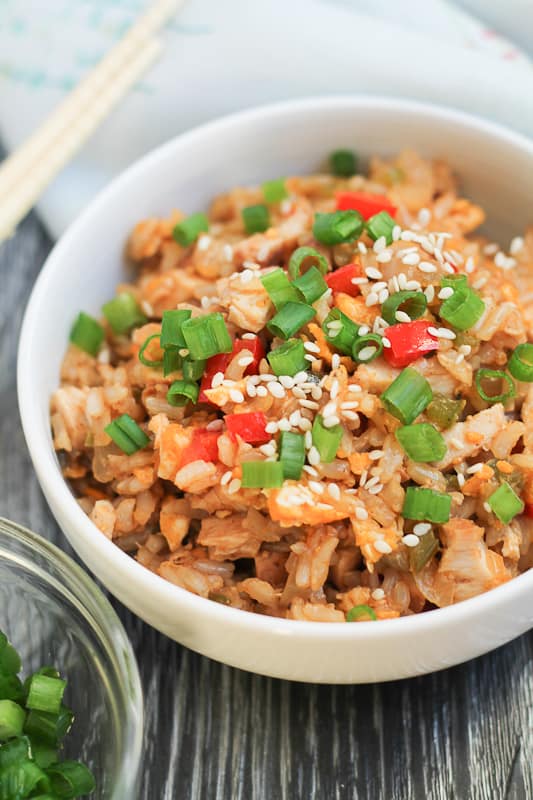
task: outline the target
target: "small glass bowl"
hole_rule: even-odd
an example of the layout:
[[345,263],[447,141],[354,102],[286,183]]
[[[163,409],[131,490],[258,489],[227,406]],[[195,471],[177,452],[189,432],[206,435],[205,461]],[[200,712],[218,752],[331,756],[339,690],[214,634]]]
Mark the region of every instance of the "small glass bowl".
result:
[[56,547],[37,535],[0,517],[0,626],[21,655],[24,676],[46,664],[57,666],[68,680],[65,702],[75,713],[75,723],[65,742],[65,757],[81,760],[91,768],[98,787],[90,800],[134,800],[143,734],[143,699],[137,664],[128,638],[116,614],[100,590],[73,560]]

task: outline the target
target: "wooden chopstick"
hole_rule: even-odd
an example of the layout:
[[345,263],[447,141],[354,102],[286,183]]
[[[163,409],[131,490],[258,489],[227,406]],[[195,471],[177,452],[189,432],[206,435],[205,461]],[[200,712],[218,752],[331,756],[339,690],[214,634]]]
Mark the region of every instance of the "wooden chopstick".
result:
[[98,125],[160,53],[160,45],[154,41],[153,36],[185,0],[156,0],[128,31],[123,38],[80,83],[26,142],[12,155],[6,159],[0,168],[0,241],[11,234],[16,225],[32,206],[46,186],[82,145]]

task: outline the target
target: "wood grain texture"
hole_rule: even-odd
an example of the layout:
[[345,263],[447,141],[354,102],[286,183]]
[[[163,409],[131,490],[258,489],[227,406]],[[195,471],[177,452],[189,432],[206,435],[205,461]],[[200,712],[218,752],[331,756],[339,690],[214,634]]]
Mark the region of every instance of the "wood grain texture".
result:
[[[140,668],[146,700],[146,736],[139,800],[353,800],[523,800],[533,797],[533,634],[528,634],[491,654],[459,667],[417,679],[373,686],[333,687],[283,682],[241,672],[200,657],[165,638],[113,602],[134,644]],[[14,238],[0,249],[0,513],[41,533],[71,552],[50,513],[38,487],[22,435],[16,403],[15,370],[17,338],[23,310],[34,281],[51,246],[35,216],[28,217]]]

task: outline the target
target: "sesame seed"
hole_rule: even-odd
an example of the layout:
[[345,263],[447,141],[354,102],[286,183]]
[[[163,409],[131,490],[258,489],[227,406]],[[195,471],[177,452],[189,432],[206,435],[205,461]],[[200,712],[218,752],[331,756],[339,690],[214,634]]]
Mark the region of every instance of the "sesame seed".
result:
[[358,242],[358,249],[361,254],[365,254],[368,252],[367,249],[366,245],[362,242]]
[[466,469],[466,473],[469,474],[475,474],[483,468],[484,464],[482,462],[478,462]]
[[352,279],[351,278],[351,283],[356,286],[361,285],[367,284],[369,282],[367,278],[363,277],[356,277]]
[[320,456],[317,448],[314,445],[309,449],[307,457],[309,462],[312,466],[317,466],[320,462]]
[[423,272],[428,274],[437,272],[437,266],[427,261],[421,261],[418,266],[418,269]]
[[241,283],[244,284],[248,283],[253,279],[254,275],[253,271],[249,269],[245,269],[240,275]]
[[451,265],[447,263],[443,263],[442,266],[443,271],[447,273],[448,274],[455,274],[455,270],[454,269]]
[[464,354],[458,354],[455,361],[456,365],[458,365],[464,361]]
[[297,428],[301,419],[301,415],[299,410],[294,411],[290,414],[289,419],[290,425]]
[[317,402],[305,399],[299,401],[301,406],[308,409],[314,410],[318,410],[319,406]]
[[415,253],[410,253],[406,255],[402,258],[402,263],[408,266],[414,266],[418,265],[420,261],[420,257],[418,253],[414,252]]
[[348,410],[343,410],[342,415],[347,419],[353,421],[358,421],[359,419],[358,415],[356,412]]
[[278,381],[284,388],[288,389],[292,389],[294,386],[294,379],[290,376],[284,375],[280,375],[282,376],[278,376]]
[[180,353],[178,354],[184,358],[186,358],[189,354],[189,350],[186,348],[181,348],[178,352]]
[[340,331],[342,327],[342,322],[339,320],[333,320],[329,322],[328,321],[327,326],[328,330],[330,333],[334,333]]
[[371,594],[372,599],[376,600],[380,600],[384,598],[385,597],[385,593],[383,589],[381,588],[376,588]]
[[384,348],[391,348],[391,346],[392,346],[390,341],[387,337],[383,336],[382,339],[382,343]]
[[374,282],[372,289],[377,292],[379,293],[380,291],[384,289],[388,289],[388,286],[386,281],[379,281],[375,283]]
[[262,397],[266,397],[268,393],[267,390],[265,386],[258,386],[256,390],[256,392],[257,396]]
[[401,290],[400,289],[398,279],[396,275],[395,275],[391,278],[390,282],[393,292],[397,292]]
[[304,343],[304,348],[308,351],[314,353],[319,353],[320,351],[320,347],[315,343],[308,341]]
[[239,491],[241,487],[241,480],[237,478],[233,478],[230,482],[227,490],[228,494],[233,494]]
[[432,303],[434,299],[435,295],[435,289],[433,285],[428,285],[424,291],[425,296],[428,303]]
[[338,485],[334,483],[329,483],[327,488],[329,496],[331,497],[335,500],[340,500],[341,494],[340,490]]
[[421,226],[426,227],[429,223],[431,219],[431,214],[430,210],[426,208],[422,208],[418,214],[418,221]]
[[496,266],[505,270],[511,269],[516,266],[517,260],[512,257],[508,257],[500,250],[494,257],[494,262]]
[[359,407],[359,402],[357,401],[346,401],[341,404],[341,409],[346,410],[350,410],[355,409]]
[[359,328],[358,334],[359,336],[363,336],[368,334],[370,332],[370,328],[368,326],[364,325],[363,325]]
[[335,353],[332,357],[331,365],[334,370],[339,368],[341,363],[340,357],[339,355]]
[[511,255],[514,255],[521,251],[524,246],[524,238],[520,236],[515,236],[512,240],[510,244],[510,251]]
[[374,356],[378,349],[374,346],[369,345],[365,347],[360,350],[358,356],[359,360],[363,362],[368,361]]
[[319,477],[319,473],[313,467],[308,465],[304,465],[303,470],[308,474],[314,477]]
[[278,430],[278,423],[275,421],[271,421],[266,424],[265,429],[266,432],[272,434],[276,433]]
[[370,488],[376,485],[380,482],[380,478],[377,476],[373,476],[365,482],[365,488],[369,489]]
[[429,326],[427,330],[429,334],[437,338],[438,338],[438,329],[433,326]]
[[462,441],[460,439],[456,438],[451,438],[449,443],[453,448],[457,449],[461,449],[463,445]]
[[272,396],[280,399],[286,397],[286,391],[280,383],[276,381],[270,381],[267,385],[268,390]]
[[293,376],[295,383],[298,384],[305,383],[308,379],[308,373],[305,371],[300,371]]
[[406,288],[407,278],[404,272],[400,273],[399,273],[397,277],[400,290],[402,290]]
[[379,300],[378,294],[374,292],[370,292],[366,297],[365,302],[366,306],[369,307],[378,304]]
[[274,381],[278,379],[277,378],[276,376],[270,373],[263,373],[263,374],[259,376],[261,381],[266,382]]
[[214,376],[211,383],[211,388],[217,388],[222,385],[222,384],[224,380],[224,373],[222,372],[217,372]]
[[459,473],[457,473],[457,479],[459,487],[461,488],[464,486],[465,482],[465,478],[463,474]]
[[388,289],[384,289],[379,292],[378,299],[379,303],[382,304],[387,300],[389,296],[389,292]]
[[410,230],[403,230],[400,239],[403,241],[414,241],[417,239],[417,235],[414,231]]
[[384,250],[387,244],[385,236],[380,236],[375,242],[373,246],[374,253],[378,253]]
[[331,428],[340,423],[340,421],[339,417],[335,415],[332,415],[327,417],[323,418],[323,426],[326,428]]
[[251,333],[244,333],[241,338],[247,340],[253,340],[257,338],[257,337],[255,334]]
[[277,450],[276,445],[272,443],[268,443],[263,445],[258,448],[264,455],[268,456],[272,456],[276,454]]
[[417,281],[415,280],[411,280],[406,282],[404,288],[409,291],[419,291],[421,288],[421,284]]
[[310,362],[314,362],[316,359],[315,355],[309,354],[305,354],[304,357],[304,359]]
[[305,399],[306,395],[304,390],[303,390],[299,387],[293,387],[292,392],[293,396],[298,399]]
[[484,502],[483,505],[484,510],[488,513],[492,513],[492,509],[488,502]]
[[306,432],[304,438],[305,449],[309,449],[312,445],[312,436],[311,432]]
[[397,310],[395,314],[395,317],[398,322],[408,323],[411,322],[411,317],[405,312],[401,310]]
[[401,258],[402,258],[406,255],[413,253],[417,253],[419,249],[415,246],[410,246],[412,247],[402,248],[398,250],[397,251],[397,255]]
[[373,495],[379,494],[383,489],[383,485],[384,484],[380,483],[368,489],[368,492]]
[[299,425],[298,427],[304,432],[310,431],[312,427],[312,424],[310,420],[302,417],[300,420]]
[[281,431],[290,431],[291,427],[292,427],[288,419],[281,419],[278,423],[278,429]]
[[201,251],[207,250],[211,242],[211,237],[208,235],[202,235],[199,239],[197,243],[197,249]]
[[229,396],[232,402],[237,403],[242,403],[244,400],[244,396],[240,390],[235,389],[231,389],[229,393]]
[[360,385],[356,384],[352,384],[348,386],[348,391],[353,392],[362,392],[362,388]]
[[475,270],[475,265],[474,260],[472,256],[469,256],[466,261],[465,268],[465,272],[469,274],[473,273]]
[[232,471],[230,470],[225,472],[220,481],[220,484],[223,486],[227,484],[231,481],[232,477]]
[[473,288],[475,289],[479,289],[481,288],[486,284],[488,280],[488,276],[485,275],[480,278],[472,284]]
[[401,234],[401,228],[398,224],[393,227],[392,234],[392,240],[397,242],[400,238]]
[[209,307],[211,303],[210,298],[206,296],[202,296],[201,300],[200,301],[202,308],[207,308]]
[[216,419],[209,422],[206,426],[206,430],[210,431],[214,431],[221,430],[224,426],[224,422],[220,419]]
[[414,533],[418,536],[422,536],[428,533],[431,529],[431,525],[429,523],[425,523],[421,522],[423,523],[418,523],[414,525],[413,529]]
[[368,267],[365,271],[367,277],[372,279],[379,280],[383,278],[383,276],[381,272],[376,268],[372,267]]
[[383,251],[377,254],[376,261],[379,263],[387,263],[391,261],[392,259],[392,254],[390,250],[383,250]]
[[384,450],[375,449],[377,450],[370,451],[368,455],[369,455],[369,459],[372,461],[376,461],[380,459],[384,454]]
[[328,402],[324,407],[322,411],[322,415],[325,417],[330,416],[336,413],[337,407],[336,403],[334,402]]
[[368,519],[368,512],[362,507],[356,507],[355,510],[355,516],[358,520],[363,521]]
[[413,534],[408,534],[402,537],[402,542],[408,547],[416,547],[419,543],[419,537]]
[[331,382],[330,395],[331,399],[335,399],[337,397],[339,390],[339,383],[337,379],[336,378]]
[[444,287],[439,291],[438,296],[439,299],[444,300],[448,299],[453,295],[454,291],[452,287]]
[[324,485],[319,482],[312,480],[310,480],[308,484],[309,487],[314,493],[319,494],[323,494],[324,490]]
[[463,345],[462,345],[458,348],[460,353],[464,354],[466,356],[470,355],[472,349],[470,345],[465,344]]
[[388,554],[392,552],[392,547],[386,542],[382,540],[379,540],[374,543],[374,548],[380,553],[384,554]]
[[420,239],[420,243],[425,252],[426,252],[431,255],[434,253],[434,245],[428,237],[423,237]]
[[[437,334],[438,338],[441,338],[449,340],[455,340],[456,336],[455,332],[449,329],[440,326],[437,330]],[[428,330],[429,332],[429,327]]]
[[227,244],[223,246],[223,253],[224,257],[227,261],[231,261],[233,258],[233,248],[231,245]]
[[322,397],[322,390],[319,386],[315,385],[311,388],[311,395],[314,400],[319,401]]
[[239,366],[246,367],[253,363],[255,359],[251,356],[243,356],[238,359],[237,363]]

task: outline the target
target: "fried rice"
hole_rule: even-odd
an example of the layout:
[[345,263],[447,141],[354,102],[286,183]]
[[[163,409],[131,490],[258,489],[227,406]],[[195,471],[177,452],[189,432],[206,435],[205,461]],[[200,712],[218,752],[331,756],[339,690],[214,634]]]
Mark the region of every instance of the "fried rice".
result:
[[137,269],[134,282],[120,286],[98,322],[82,313],[76,323],[61,368],[61,384],[51,399],[51,425],[63,473],[95,529],[159,576],[192,593],[239,609],[291,619],[329,622],[362,621],[399,617],[453,604],[505,583],[531,566],[533,522],[533,324],[533,229],[512,240],[508,251],[474,232],[484,221],[484,210],[461,195],[448,164],[407,151],[390,160],[371,159],[367,177],[355,173],[348,154],[335,154],[332,173],[289,177],[251,188],[236,188],[214,199],[207,216],[178,213],[139,221],[128,239],[127,256]]

